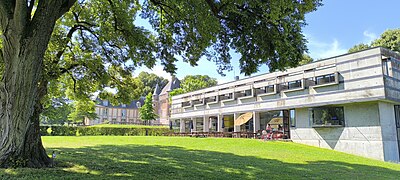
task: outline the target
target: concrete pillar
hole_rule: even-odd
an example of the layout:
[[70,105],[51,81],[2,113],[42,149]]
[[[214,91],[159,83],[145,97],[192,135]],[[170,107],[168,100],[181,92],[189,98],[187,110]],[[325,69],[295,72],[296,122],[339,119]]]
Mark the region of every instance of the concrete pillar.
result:
[[180,119],[180,131],[181,133],[185,132],[185,123],[184,119]]
[[[234,124],[234,132],[240,132],[240,126],[235,126]],[[234,113],[234,122],[239,116],[239,114],[238,113]]]
[[209,132],[209,117],[207,116],[203,116],[203,132]]
[[253,123],[254,133],[256,133],[259,129],[260,131],[260,119],[259,112],[257,112],[253,111]]
[[220,115],[217,115],[217,126],[218,124],[217,131],[219,132],[223,132],[222,124],[223,120],[222,115],[218,114]]
[[380,120],[382,137],[383,149],[383,156],[382,160],[387,161],[399,162],[400,158],[399,147],[397,143],[399,143],[397,133],[395,118],[394,104],[385,102],[380,102],[378,103],[379,111],[379,116]]

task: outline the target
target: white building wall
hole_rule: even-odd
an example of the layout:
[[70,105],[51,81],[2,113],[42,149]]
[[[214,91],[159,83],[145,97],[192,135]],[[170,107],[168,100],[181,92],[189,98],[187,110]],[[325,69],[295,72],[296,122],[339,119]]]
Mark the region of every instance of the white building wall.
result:
[[379,121],[380,115],[377,101],[372,103],[361,103],[347,104],[343,105],[344,109],[345,123],[345,127],[335,128],[336,127],[317,128],[313,128],[309,119],[309,115],[308,108],[304,108],[296,109],[296,127],[291,129],[291,139],[295,142],[319,147],[326,148],[348,153],[381,160],[386,160],[384,154],[384,144],[382,140],[382,133]]
[[[173,97],[171,118],[175,119],[205,115],[240,112],[264,111],[319,106],[324,105],[382,100],[386,98],[382,70],[381,48],[376,48],[364,51],[332,58],[289,69],[285,71],[270,73],[240,80],[192,92],[179,95]],[[183,107],[181,103],[199,100],[210,95],[222,95],[228,93],[233,93],[244,90],[251,90],[268,85],[291,81],[301,79],[303,88],[288,90],[267,94],[254,94],[248,97],[229,100],[221,100],[215,103],[198,106],[189,105]],[[333,73],[337,73],[337,82],[335,83],[313,86],[308,89],[304,89],[304,79],[311,77],[315,77]],[[196,95],[203,94],[203,96]]]
[[395,123],[394,104],[385,102],[379,102],[379,112],[382,130],[382,136],[384,155],[385,153],[384,160],[386,161],[390,161],[399,162],[399,153],[397,137],[397,132]]

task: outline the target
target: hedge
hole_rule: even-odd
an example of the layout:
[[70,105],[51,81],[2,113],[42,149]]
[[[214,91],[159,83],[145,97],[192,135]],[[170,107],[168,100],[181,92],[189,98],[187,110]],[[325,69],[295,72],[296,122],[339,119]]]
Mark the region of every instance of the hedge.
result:
[[172,132],[168,128],[162,127],[153,128],[143,127],[115,127],[106,127],[86,126],[88,127],[82,126],[75,127],[65,126],[41,126],[40,131],[42,136],[147,136],[145,135],[152,136],[160,136],[166,133]]

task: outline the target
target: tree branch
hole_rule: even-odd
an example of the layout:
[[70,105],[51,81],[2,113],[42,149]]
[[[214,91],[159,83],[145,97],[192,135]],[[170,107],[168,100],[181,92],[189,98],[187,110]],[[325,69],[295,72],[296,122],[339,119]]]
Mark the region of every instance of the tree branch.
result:
[[59,14],[57,19],[64,15],[65,13],[69,11],[70,8],[74,5],[77,0],[62,0],[64,1],[60,9]]
[[0,25],[3,30],[7,28],[8,20],[11,19],[12,15],[12,6],[13,0],[1,0],[0,3]]
[[27,1],[25,0],[16,0],[15,5],[13,17],[13,21],[15,22],[16,26],[20,32],[23,32],[28,21],[27,20],[27,14],[28,8]]
[[74,83],[73,85],[74,93],[76,93],[76,85],[77,81],[73,75],[72,73],[68,73],[72,79]]
[[214,4],[213,0],[205,0],[208,5],[211,9],[211,10],[214,15],[214,16],[218,17],[219,15],[220,9],[215,5],[217,4]]

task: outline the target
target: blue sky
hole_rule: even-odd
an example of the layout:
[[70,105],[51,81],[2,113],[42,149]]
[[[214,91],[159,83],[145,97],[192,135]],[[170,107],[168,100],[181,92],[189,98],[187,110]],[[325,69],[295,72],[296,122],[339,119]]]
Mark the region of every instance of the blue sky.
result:
[[[307,45],[309,50],[308,54],[315,59],[326,58],[346,53],[349,48],[356,44],[363,43],[368,43],[380,36],[381,33],[388,29],[400,28],[400,14],[398,9],[400,6],[400,0],[325,0],[322,7],[315,11],[306,15],[306,21],[308,25],[303,28],[303,32],[308,41]],[[233,53],[232,65],[234,66],[234,70],[230,72],[226,72],[226,76],[223,77],[217,73],[215,64],[204,59],[200,60],[197,67],[192,67],[188,64],[183,62],[178,62],[177,65],[178,70],[176,75],[180,79],[187,75],[193,75],[197,74],[206,75],[217,78],[219,83],[224,83],[233,80],[235,75],[244,78],[244,74],[239,74],[239,61],[240,55]],[[170,79],[170,75],[162,70],[162,66],[158,64],[153,69],[139,68],[135,74],[139,74],[142,71],[151,72]],[[253,75],[268,73],[268,69],[265,65],[259,68],[259,72]],[[138,20],[137,24],[141,26],[148,26],[142,20]]]

